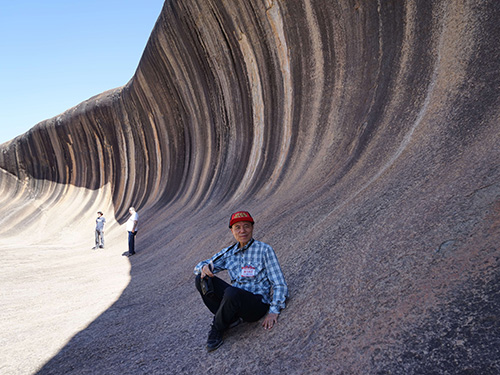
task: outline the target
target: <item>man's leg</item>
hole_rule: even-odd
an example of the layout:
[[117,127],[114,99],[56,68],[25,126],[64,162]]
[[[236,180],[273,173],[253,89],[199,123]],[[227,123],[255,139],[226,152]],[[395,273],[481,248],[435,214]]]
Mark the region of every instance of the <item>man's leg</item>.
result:
[[130,231],[128,233],[128,238],[129,254],[133,255],[134,253],[135,255],[135,233],[134,233]]
[[99,245],[99,232],[96,228],[95,233],[95,247],[94,245],[93,249],[97,249]]
[[231,286],[223,280],[215,276],[211,279],[214,287],[214,292],[207,295],[203,295],[201,287],[201,276],[197,275],[195,279],[195,285],[202,298],[203,301],[210,311],[215,315],[217,312],[222,301],[224,294],[224,290]]
[[214,319],[207,340],[207,350],[212,351],[221,346],[223,342],[223,330],[216,329],[215,322],[215,316],[219,310],[225,294],[225,290],[232,288],[230,285],[223,280],[215,276],[211,278],[213,286],[213,293],[203,295],[201,284],[202,280],[200,275],[197,275],[195,279],[195,285],[201,296],[205,304],[214,315]]
[[103,248],[104,248],[104,232],[102,229],[100,232],[100,247]]
[[253,322],[258,320],[266,314],[269,308],[269,305],[262,302],[262,296],[254,294],[236,287],[229,287],[224,290],[224,294],[218,310],[214,318],[214,324],[216,329],[223,332],[232,322],[241,317],[244,321]]

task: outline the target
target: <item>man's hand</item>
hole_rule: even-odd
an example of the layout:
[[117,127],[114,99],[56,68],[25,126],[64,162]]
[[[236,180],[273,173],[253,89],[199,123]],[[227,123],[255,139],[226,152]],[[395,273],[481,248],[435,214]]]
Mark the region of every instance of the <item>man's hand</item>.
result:
[[214,277],[214,275],[211,270],[209,265],[206,265],[202,267],[201,272],[201,277],[202,279],[206,277],[206,276],[213,277]]
[[268,313],[263,322],[262,325],[265,328],[263,329],[269,330],[273,328],[273,327],[277,322],[279,314],[273,313]]

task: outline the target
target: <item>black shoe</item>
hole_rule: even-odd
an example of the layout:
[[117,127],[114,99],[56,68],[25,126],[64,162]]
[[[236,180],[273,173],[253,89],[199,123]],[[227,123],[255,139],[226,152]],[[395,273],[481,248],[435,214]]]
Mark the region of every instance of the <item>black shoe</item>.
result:
[[91,249],[94,250],[98,249],[97,248],[97,246],[95,246]]
[[214,351],[218,348],[223,344],[222,334],[223,333],[218,330],[212,325],[208,338],[206,346],[208,352]]
[[104,246],[102,245],[100,245],[99,248],[104,249]]

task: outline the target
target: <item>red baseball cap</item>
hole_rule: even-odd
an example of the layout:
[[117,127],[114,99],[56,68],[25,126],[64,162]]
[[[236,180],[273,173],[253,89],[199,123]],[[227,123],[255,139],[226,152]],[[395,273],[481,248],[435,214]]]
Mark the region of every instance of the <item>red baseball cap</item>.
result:
[[250,223],[254,224],[254,221],[249,212],[245,211],[239,211],[232,214],[230,220],[229,224],[229,228],[231,228],[235,223],[243,221],[252,222]]

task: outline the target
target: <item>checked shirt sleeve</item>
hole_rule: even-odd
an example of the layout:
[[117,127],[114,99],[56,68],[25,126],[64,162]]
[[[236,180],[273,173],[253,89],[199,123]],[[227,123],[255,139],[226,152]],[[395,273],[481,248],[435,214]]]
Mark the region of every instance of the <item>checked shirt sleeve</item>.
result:
[[281,309],[285,308],[285,301],[288,296],[288,288],[283,275],[282,271],[275,253],[273,249],[269,247],[266,252],[265,256],[266,268],[268,273],[268,277],[272,285],[273,291],[273,295],[272,300],[270,306],[269,312],[279,314]]
[[225,269],[226,269],[223,255],[224,255],[234,246],[232,246],[223,249],[210,258],[206,260],[202,261],[195,266],[194,270],[194,274],[198,275],[199,274],[200,274],[203,267],[211,262],[213,262],[214,268],[213,272],[216,273]]

